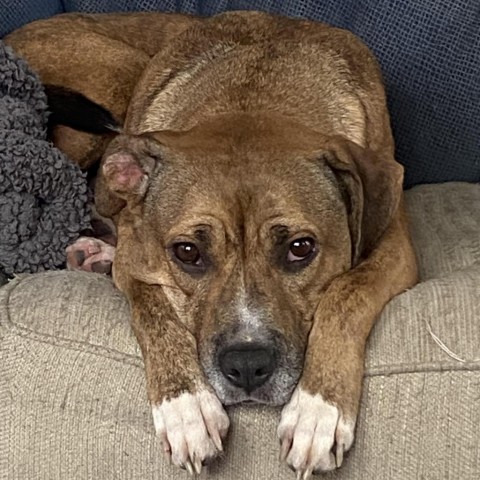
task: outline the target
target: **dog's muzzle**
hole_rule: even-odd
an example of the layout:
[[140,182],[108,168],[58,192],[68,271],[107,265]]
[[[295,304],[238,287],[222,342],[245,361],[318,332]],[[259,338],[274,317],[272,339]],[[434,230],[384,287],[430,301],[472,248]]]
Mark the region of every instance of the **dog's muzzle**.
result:
[[260,403],[272,405],[282,405],[288,401],[301,374],[303,363],[303,353],[293,346],[278,332],[266,329],[261,331],[249,332],[242,329],[234,329],[215,336],[211,341],[200,345],[200,355],[202,366],[209,381],[223,404],[227,405],[245,402],[250,403]]

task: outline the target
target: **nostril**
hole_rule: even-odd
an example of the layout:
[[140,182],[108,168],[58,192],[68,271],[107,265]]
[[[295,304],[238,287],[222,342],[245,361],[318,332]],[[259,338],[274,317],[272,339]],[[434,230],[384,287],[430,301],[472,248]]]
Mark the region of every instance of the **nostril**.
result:
[[269,374],[268,373],[265,368],[260,368],[262,369],[257,369],[255,372],[255,376],[258,377],[262,377]]
[[236,369],[231,369],[225,372],[228,378],[233,380],[237,380],[239,379],[241,375],[239,371]]

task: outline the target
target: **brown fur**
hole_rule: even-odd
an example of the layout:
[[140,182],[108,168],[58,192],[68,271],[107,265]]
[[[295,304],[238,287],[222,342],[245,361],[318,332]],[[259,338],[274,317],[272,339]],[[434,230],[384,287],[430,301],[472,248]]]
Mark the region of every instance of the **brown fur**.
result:
[[[61,85],[82,93],[92,100],[110,110],[119,121],[123,122],[133,90],[141,74],[152,56],[176,35],[196,20],[182,15],[166,15],[158,13],[136,13],[134,14],[111,14],[107,15],[65,14],[31,23],[7,36],[4,40],[15,48],[16,52],[26,58],[33,69],[37,71],[45,84]],[[84,169],[99,160],[112,136],[96,136],[76,131],[64,126],[57,126],[53,137],[56,145]]]
[[[394,147],[379,67],[369,50],[351,33],[317,23],[276,17],[254,12],[234,12],[207,19],[157,14],[117,15],[67,15],[29,25],[6,39],[36,67],[44,81],[74,88],[111,110],[125,125],[123,133],[106,148],[96,207],[117,221],[118,241],[113,278],[132,303],[133,326],[145,358],[150,400],[155,403],[195,389],[199,382],[208,382],[197,360],[208,363],[214,347],[211,339],[235,324],[233,306],[237,293],[244,288],[263,310],[265,326],[279,333],[293,363],[305,355],[300,385],[311,394],[320,393],[354,419],[360,396],[365,344],[372,325],[387,301],[416,282],[416,267],[401,199],[402,169],[394,160]],[[273,233],[265,226],[277,224],[316,235],[322,251],[309,267],[294,275],[272,265]],[[169,244],[177,238],[194,238],[206,235],[212,263],[209,273],[198,279],[182,271],[169,256]],[[65,131],[61,126],[55,136],[60,146],[84,167],[103,151],[106,140]],[[134,169],[139,180],[124,188],[118,173],[125,163],[108,166],[117,153]],[[197,232],[199,223],[209,232]]]

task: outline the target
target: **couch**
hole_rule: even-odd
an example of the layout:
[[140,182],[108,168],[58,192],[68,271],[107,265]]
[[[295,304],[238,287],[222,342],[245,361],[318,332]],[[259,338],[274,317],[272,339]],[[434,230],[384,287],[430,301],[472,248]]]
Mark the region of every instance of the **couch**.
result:
[[[378,55],[384,71],[399,159],[406,168],[406,202],[420,270],[420,284],[390,301],[369,338],[361,409],[356,432],[356,443],[341,469],[325,477],[339,480],[374,479],[477,480],[480,476],[480,183],[478,120],[480,113],[480,28],[480,10],[474,1],[452,3],[445,0],[418,2],[343,1],[331,2],[214,1],[210,2],[145,0],[132,1],[112,0],[18,1],[0,0],[0,31],[2,35],[28,21],[67,10],[100,11],[139,9],[179,10],[207,15],[226,8],[259,8],[326,21],[352,29],[362,36]],[[0,480],[140,479],[186,479],[188,474],[165,464],[153,428],[139,349],[130,329],[128,305],[106,276],[76,272],[56,271],[18,276],[0,289]],[[224,456],[200,477],[223,480],[290,479],[294,476],[280,460],[275,432],[280,412],[277,408],[255,407],[229,407],[232,426]]]

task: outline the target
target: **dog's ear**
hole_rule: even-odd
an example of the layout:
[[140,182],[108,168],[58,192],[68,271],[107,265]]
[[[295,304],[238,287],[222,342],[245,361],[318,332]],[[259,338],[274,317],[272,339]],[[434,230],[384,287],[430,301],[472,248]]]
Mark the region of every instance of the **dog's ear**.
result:
[[391,222],[401,199],[403,179],[403,167],[391,158],[380,158],[377,154],[341,137],[335,137],[330,140],[323,157],[327,164],[331,167],[337,178],[346,202],[349,218],[349,227],[352,239],[352,260],[354,265],[371,252]]
[[111,218],[118,213],[129,203],[134,204],[139,202],[145,195],[147,191],[151,174],[159,161],[158,146],[155,141],[145,136],[135,137],[119,136],[110,145],[103,158],[97,176],[95,190],[95,202],[98,212],[103,216]]

